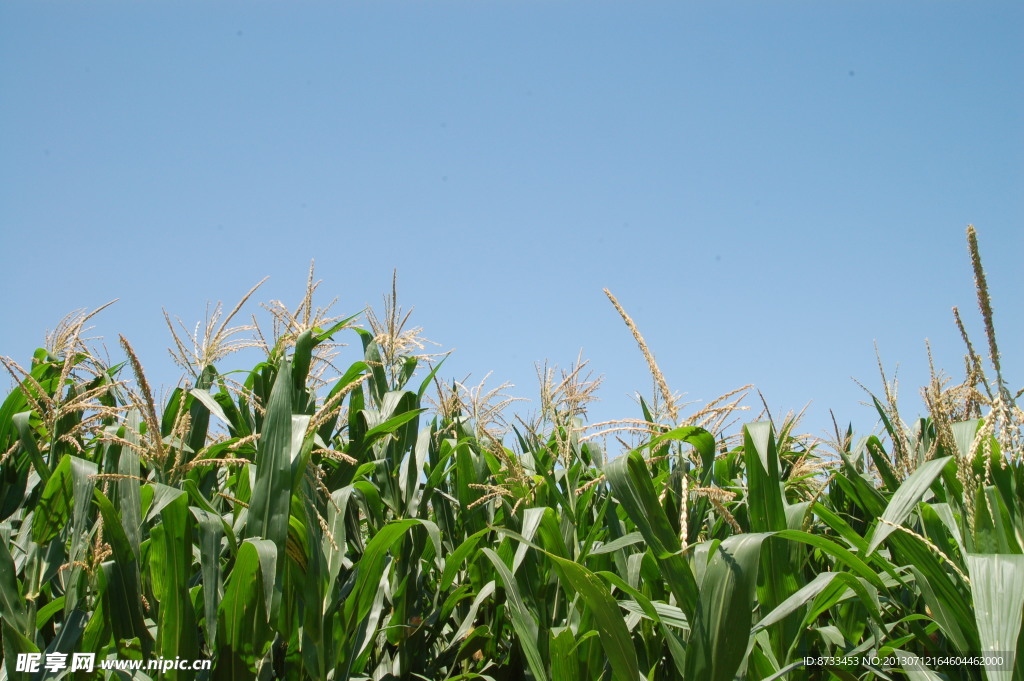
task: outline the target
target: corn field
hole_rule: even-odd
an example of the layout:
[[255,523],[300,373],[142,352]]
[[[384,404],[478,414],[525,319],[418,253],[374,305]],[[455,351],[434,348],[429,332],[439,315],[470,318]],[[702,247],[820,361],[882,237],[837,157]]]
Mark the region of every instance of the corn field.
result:
[[[825,679],[1024,680],[1024,416],[1002,374],[984,275],[972,230],[968,233],[987,345],[985,358],[968,339],[964,379],[954,386],[938,375],[922,390],[929,416],[905,423],[888,383],[875,401],[880,433],[861,437],[837,427],[832,442],[797,434],[795,419],[739,421],[742,391],[725,395],[692,415],[677,407],[646,345],[622,306],[612,300],[647,357],[660,389],[629,419],[587,426],[586,408],[596,386],[581,363],[566,371],[542,369],[541,407],[535,419],[507,419],[503,393],[444,381],[391,295],[380,317],[334,319],[313,306],[314,283],[295,310],[272,302],[273,329],[230,326],[238,310],[212,315],[192,339],[168,318],[187,380],[157,402],[129,340],[121,338],[124,363],[104,364],[82,339],[90,314],[69,318],[29,363],[3,359],[14,386],[0,407],[0,607],[4,678],[267,680],[707,681]],[[18,669],[15,659],[31,654],[93,653],[97,660],[209,660],[209,669],[147,671]],[[264,357],[249,370],[227,369],[245,346],[258,346]]]

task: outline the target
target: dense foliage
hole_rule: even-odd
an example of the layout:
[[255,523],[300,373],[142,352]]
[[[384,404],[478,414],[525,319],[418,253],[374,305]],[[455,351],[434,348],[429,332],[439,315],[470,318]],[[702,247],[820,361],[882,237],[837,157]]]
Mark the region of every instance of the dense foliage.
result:
[[[243,331],[213,317],[196,343],[176,338],[176,353],[192,379],[157,403],[127,340],[123,365],[106,366],[81,339],[88,316],[72,318],[26,368],[4,361],[17,383],[0,408],[0,609],[6,679],[44,678],[15,668],[17,654],[91,652],[101,659],[210,659],[212,670],[150,673],[167,679],[531,679],[535,681],[797,679],[1024,679],[1024,466],[1020,411],[1001,377],[994,334],[989,334],[996,377],[988,381],[970,344],[965,382],[952,387],[938,378],[924,392],[931,414],[905,425],[892,398],[876,400],[883,431],[862,439],[840,431],[831,445],[795,434],[793,420],[730,425],[737,401],[727,396],[696,415],[681,416],[669,393],[641,404],[642,418],[584,429],[582,418],[594,384],[580,371],[542,371],[542,407],[536,419],[500,428],[501,394],[437,381],[393,299],[366,331],[312,309],[312,287],[295,313],[274,304],[275,331],[255,336],[266,357],[245,373],[220,369]],[[1017,656],[998,669],[936,660],[922,665],[893,663],[894,654],[977,655],[987,650]],[[622,455],[608,457],[598,441],[632,437]],[[975,267],[987,330],[992,331],[981,263]],[[103,678],[104,672],[64,671],[48,677]],[[358,350],[331,345],[345,333],[358,340]]]

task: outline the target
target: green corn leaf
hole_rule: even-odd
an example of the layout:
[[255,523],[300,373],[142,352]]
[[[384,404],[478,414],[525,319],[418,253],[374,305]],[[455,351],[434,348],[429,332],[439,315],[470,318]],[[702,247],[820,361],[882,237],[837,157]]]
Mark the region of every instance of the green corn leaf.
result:
[[25,636],[35,632],[18,585],[16,568],[6,542],[0,541],[0,614],[3,621],[10,624],[13,629]]
[[744,450],[748,479],[748,510],[752,529],[757,532],[769,532],[787,529],[777,452],[771,424],[766,421],[744,425]]
[[[324,401],[330,401],[340,392],[347,389],[361,376],[365,373],[368,368],[365,362],[357,361],[349,367],[345,374],[340,377],[326,397]],[[334,414],[318,428],[318,433],[323,440],[327,442],[331,440],[340,417],[339,414]]]
[[88,535],[92,527],[91,512],[91,503],[96,485],[96,476],[100,470],[96,464],[76,456],[70,456],[70,471],[72,483],[72,493],[73,505],[71,517],[72,535],[72,560],[78,560],[86,549]]
[[103,563],[103,572],[107,583],[104,596],[109,611],[118,614],[111,620],[115,638],[126,640],[138,638],[147,656],[152,648],[152,638],[145,624],[142,608],[142,594],[139,564],[113,504],[98,490],[94,490],[94,501],[103,519],[104,529],[104,539],[111,547],[113,560]]
[[[212,410],[206,400],[200,399],[190,392],[186,401],[189,411],[190,424],[183,451],[198,452],[205,446],[209,432],[210,417]],[[211,366],[205,366],[197,380],[196,389],[207,391],[217,376],[217,370]],[[205,396],[210,398],[209,400],[221,413],[218,419],[224,416],[216,401],[207,392]],[[191,457],[180,460],[178,466],[192,461]],[[222,420],[226,421],[226,417]]]
[[982,419],[972,419],[952,424],[951,429],[954,441],[956,445],[959,457],[964,458],[968,461],[973,461],[975,458],[975,452],[971,451],[971,446],[982,423]]
[[[772,426],[768,421],[744,425],[744,458],[747,475],[747,506],[751,530],[763,533],[787,530],[789,526],[782,482],[779,470],[779,457]],[[800,588],[795,577],[795,567],[791,562],[791,547],[770,539],[760,553],[760,567],[764,574],[758,589],[762,607],[770,611],[778,607]],[[790,639],[798,633],[794,628],[797,622],[781,623],[771,632],[774,654],[783,655],[783,641]]]
[[890,492],[894,492],[898,489],[899,485],[888,459],[881,442],[877,436],[872,435],[864,439],[858,446],[864,448],[870,456],[876,467],[886,487]]
[[570,627],[554,627],[549,633],[549,640],[548,647],[551,659],[551,681],[583,681],[576,649],[577,643]]
[[898,526],[902,524],[928,491],[935,479],[942,473],[942,469],[953,460],[951,456],[925,462],[908,476],[893,495],[881,517],[881,521],[875,527],[867,548],[867,555],[871,554]]
[[803,620],[803,625],[807,627],[812,625],[828,610],[840,601],[856,597],[879,627],[885,626],[876,591],[867,581],[846,572],[822,573],[834,575],[817,596],[813,599]]
[[258,445],[256,460],[256,476],[246,526],[246,536],[250,538],[261,538],[271,541],[277,549],[277,576],[282,574],[289,523],[289,515],[292,490],[292,465],[291,457],[293,430],[291,377],[287,360],[282,360],[271,393]]
[[845,566],[880,589],[886,589],[885,585],[877,573],[855,554],[827,538],[806,532],[794,530],[787,530],[775,533],[775,536],[803,543],[819,549],[837,559]]
[[434,379],[442,365],[444,364],[447,359],[447,355],[439,361],[435,363],[432,369],[426,377],[421,381],[420,386],[417,391],[417,398],[421,400],[428,389],[432,384]]
[[643,535],[639,532],[631,532],[621,537],[591,549],[588,555],[600,555],[608,553],[613,553],[627,547],[635,545],[644,542]]
[[196,507],[190,507],[191,512],[198,522],[197,532],[204,601],[204,625],[206,640],[210,642],[216,641],[218,619],[217,614],[223,595],[223,589],[221,563],[221,543],[225,535],[223,519],[215,513]]
[[603,571],[596,574],[608,582],[612,586],[622,591],[631,597],[634,601],[624,600],[618,601],[620,607],[630,612],[635,612],[652,621],[686,631],[690,628],[689,624],[681,610],[674,606],[658,601],[652,601],[639,590],[633,587],[615,573]]
[[264,656],[271,643],[273,634],[269,624],[270,611],[267,605],[266,591],[268,586],[273,589],[274,575],[266,573],[266,565],[276,563],[276,546],[268,540],[247,539],[240,545],[232,571],[228,577],[224,596],[219,607],[218,646],[217,658],[212,677],[216,681],[251,681],[257,678],[257,664]]
[[297,391],[305,386],[312,360],[312,351],[317,343],[313,335],[312,329],[307,329],[295,338],[294,352],[292,356],[291,377],[293,387]]
[[[360,560],[354,587],[343,604],[343,620],[346,624],[346,631],[350,634],[358,631],[373,608],[379,592],[382,577],[387,566],[387,557],[393,546],[414,526],[421,525],[426,529],[432,540],[437,542],[436,549],[440,560],[440,539],[436,526],[420,519],[405,519],[389,523],[379,530],[367,544]],[[358,641],[347,637],[338,643],[343,644],[339,654],[338,665],[342,670],[344,679],[351,672],[361,646]],[[373,632],[364,631],[364,636],[369,636]]]
[[50,466],[55,465],[51,459],[49,466],[44,460],[36,442],[36,437],[30,425],[31,412],[23,412],[12,415],[12,421],[18,433],[21,445],[29,455],[38,474],[45,484],[51,476]]
[[373,334],[364,329],[355,329],[360,336],[364,350],[364,360],[369,369],[371,377],[368,381],[372,400],[379,405],[388,389],[387,377],[384,369],[379,346],[374,340]]
[[[141,463],[137,452],[130,447],[123,447],[118,462],[118,473],[121,477],[117,482],[117,505],[121,520],[130,544],[137,558],[141,558],[142,527],[140,482],[141,470]],[[124,439],[128,442],[136,445],[140,444],[139,431],[141,427],[141,415],[137,409],[132,409],[127,416],[124,431]]]
[[713,465],[715,457],[715,443],[713,434],[702,428],[695,426],[687,426],[671,430],[652,439],[647,446],[653,448],[659,443],[670,440],[676,440],[686,442],[694,446],[700,456],[702,464],[702,474],[701,479],[706,480],[708,475],[713,471]]
[[73,496],[73,485],[71,473],[71,456],[64,456],[57,465],[45,484],[38,506],[37,512],[32,515],[32,540],[41,545],[49,542],[67,525],[70,519]]
[[412,452],[403,459],[399,471],[399,488],[403,498],[404,515],[412,517],[419,515],[419,510],[423,497],[423,488],[421,484],[433,434],[432,428],[426,427],[419,432]]
[[579,595],[586,604],[594,620],[599,633],[604,652],[607,656],[613,672],[613,678],[617,681],[636,681],[641,676],[635,649],[617,603],[602,581],[594,574],[579,564],[548,552],[547,554],[562,577]]
[[[174,502],[180,496],[187,495],[187,491],[172,486],[159,483],[151,483],[141,487],[140,494],[143,511],[143,525],[148,526],[157,520],[161,511],[169,504]],[[185,488],[189,487],[186,481]]]
[[[1019,659],[1024,649],[1021,640],[1021,629],[1024,618],[1024,555],[968,554],[967,560],[974,605],[974,615],[977,623],[982,655],[1000,653],[1004,655],[1015,654],[1017,670],[1021,669],[1023,660]],[[988,678],[992,681],[1008,681],[1019,677],[1014,675],[1014,669],[1008,666],[987,669]]]
[[333,658],[328,639],[324,636],[326,630],[323,606],[330,584],[327,578],[327,559],[319,548],[324,545],[324,539],[317,512],[310,501],[301,502],[301,515],[305,524],[303,528],[306,539],[303,546],[303,556],[306,560],[306,568],[300,589],[293,591],[296,595],[300,592],[303,602],[303,624],[300,641],[303,665],[310,678],[316,679],[324,678],[329,667],[333,667]]
[[[63,610],[65,601],[65,597],[61,596],[52,600],[36,612],[36,617],[35,624],[37,628],[41,628],[57,613]],[[0,566],[3,565],[2,555],[0,557]]]
[[490,531],[489,529],[483,529],[469,536],[460,544],[458,548],[446,557],[443,571],[441,577],[439,587],[441,591],[445,591],[450,588],[455,578],[458,571],[469,556],[474,554],[476,548],[479,543]]
[[886,499],[880,491],[876,489],[866,475],[859,471],[857,465],[843,449],[838,449],[839,453],[844,462],[845,476],[837,476],[835,479],[836,485],[852,498],[856,504],[867,514],[871,516],[878,516],[883,513],[886,505]]
[[69,655],[74,652],[80,652],[80,643],[90,616],[83,610],[75,609],[62,622],[59,633],[56,638],[47,645],[47,652],[54,652]]
[[484,547],[483,552],[492,563],[505,590],[513,627],[518,637],[518,642],[522,648],[528,667],[537,681],[548,681],[548,675],[538,647],[539,641],[538,623],[528,609],[522,597],[514,576],[502,559],[492,550]]
[[2,632],[4,660],[8,677],[14,681],[29,681],[33,678],[28,672],[16,672],[14,662],[20,654],[40,653],[39,649],[32,640],[13,627],[6,618],[0,618],[0,632]]
[[[427,526],[427,522],[419,519],[405,519],[388,524],[375,534],[368,543],[359,564],[359,573],[354,591],[345,606],[346,619],[352,623],[357,623],[365,618],[371,607],[381,575],[385,568],[385,560],[393,545],[411,528],[417,525]],[[436,526],[429,531],[433,534],[436,530]]]
[[[946,677],[939,674],[920,663],[916,664],[911,663],[903,666],[903,670],[906,674],[909,681],[945,681]],[[892,653],[906,658],[913,659],[915,655],[907,651],[898,648],[894,648]]]
[[546,551],[562,558],[573,560],[569,548],[562,533],[562,527],[557,512],[551,507],[542,509],[538,531],[539,538]]
[[696,607],[697,586],[692,572],[680,554],[681,545],[658,499],[647,464],[639,453],[634,451],[611,462],[606,468],[606,474],[614,494],[654,554],[667,583],[687,617],[692,617]]
[[197,388],[193,388],[190,392],[191,395],[208,409],[210,413],[214,415],[226,425],[231,425],[232,421],[227,415],[222,406],[208,390]]
[[372,603],[366,617],[360,621],[354,641],[354,648],[357,652],[351,666],[353,673],[358,674],[363,671],[373,650],[372,642],[376,639],[376,634],[384,615],[385,605],[385,595],[388,590],[388,576],[385,572],[381,577],[374,594]]
[[[394,432],[427,410],[424,408],[417,408],[390,418],[379,424],[369,429],[365,434],[366,446],[368,446],[384,435],[389,434]],[[388,393],[389,396],[396,393]]]
[[905,557],[909,570],[915,577],[914,582],[923,600],[931,611],[931,616],[951,643],[956,651],[964,654],[978,651],[978,637],[977,628],[973,619],[971,605],[963,587],[953,583],[947,569],[932,553],[929,547],[918,537],[896,533],[889,539],[894,546],[894,551]]
[[112,632],[108,611],[103,598],[106,582],[101,569],[98,573],[98,599],[81,637],[81,643],[78,648],[78,652],[91,652],[96,653],[109,644]]
[[731,537],[719,544],[708,565],[702,584],[699,603],[686,650],[686,678],[714,681],[732,681],[746,656],[752,621],[761,545],[768,534],[745,534]]
[[680,609],[665,603],[653,602],[639,590],[634,588],[617,575],[610,572],[599,572],[598,575],[612,585],[632,597],[633,600],[618,601],[619,606],[628,611],[645,617],[658,624],[679,678],[685,678],[685,646],[677,633],[671,627],[689,631],[689,625]]
[[496,588],[496,582],[492,579],[480,589],[455,633],[450,639],[449,647],[455,646],[468,635],[476,622],[477,614],[480,608],[493,594]]
[[117,559],[102,563],[98,572],[99,582],[99,589],[104,601],[104,610],[117,615],[109,617],[109,623],[119,653],[125,653],[126,647],[135,648],[141,644],[143,657],[147,658],[152,654],[153,642],[151,635],[134,611],[141,607],[136,579],[131,573],[131,568],[123,568]]
[[[181,495],[161,511],[161,524],[152,530],[152,546],[150,554],[150,577],[152,581],[154,594],[159,599],[157,649],[159,655],[165,659],[197,659],[199,655],[195,614],[189,592],[192,558],[192,525],[187,496]],[[188,678],[192,674],[170,669],[166,674],[167,679]]]
[[972,536],[972,552],[983,553],[1020,553],[1016,541],[1012,534],[1012,527],[1007,510],[995,488],[991,486],[979,486],[975,493],[975,521]]
[[219,391],[213,396],[227,419],[229,433],[233,437],[246,437],[252,433],[254,425],[249,413],[245,396],[239,395],[237,405],[222,376],[218,376]]
[[752,634],[781,620],[800,609],[810,602],[829,585],[838,573],[832,572],[818,573],[813,580],[805,585],[777,607],[762,618],[752,629]]

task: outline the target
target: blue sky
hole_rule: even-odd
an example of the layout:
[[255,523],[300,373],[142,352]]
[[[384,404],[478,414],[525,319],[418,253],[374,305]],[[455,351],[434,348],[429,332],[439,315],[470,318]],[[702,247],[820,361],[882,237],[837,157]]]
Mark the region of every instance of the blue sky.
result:
[[873,342],[890,370],[899,365],[906,415],[921,411],[916,389],[927,380],[926,337],[940,365],[960,377],[962,346],[949,309],[958,304],[979,345],[983,345],[964,236],[966,224],[976,224],[992,289],[1006,372],[1015,390],[1024,383],[1020,261],[1024,250],[1024,8],[1014,3],[919,2],[627,3],[623,2],[91,3],[13,1],[0,4],[0,222],[6,311],[0,329],[0,353],[24,362],[63,314],[121,299],[93,321],[116,358],[119,332],[131,339],[155,383],[174,384],[178,374],[164,349],[170,341],[160,309],[191,323],[201,319],[208,300],[231,304],[264,275],[271,278],[256,298],[298,303],[313,257],[325,302],[337,295],[339,314],[379,304],[397,268],[400,301],[441,349],[457,348],[443,371],[450,378],[514,382],[516,395],[535,397],[535,362],[570,365],[581,351],[605,380],[592,419],[640,416],[628,395],[651,392],[650,376],[630,334],[601,291],[610,288],[638,323],[673,389],[698,402],[754,382],[777,414],[812,403],[805,426],[818,434],[830,427],[828,409],[863,432],[876,424],[851,376],[880,392]]

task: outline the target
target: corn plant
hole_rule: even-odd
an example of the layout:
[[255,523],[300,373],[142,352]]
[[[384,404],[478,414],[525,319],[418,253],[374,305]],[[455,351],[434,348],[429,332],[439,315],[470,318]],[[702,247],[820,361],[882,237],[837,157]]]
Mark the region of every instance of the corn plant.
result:
[[[0,408],[0,607],[4,678],[284,679],[327,681],[401,679],[580,681],[784,679],[1024,679],[1024,462],[1020,410],[1001,373],[984,275],[972,232],[972,259],[996,377],[989,381],[969,340],[966,381],[950,389],[938,376],[924,391],[930,415],[905,425],[889,389],[875,402],[882,430],[866,437],[837,431],[832,453],[822,441],[797,435],[793,419],[732,424],[741,394],[731,392],[688,417],[677,404],[637,327],[609,293],[652,368],[657,388],[654,399],[640,401],[641,418],[586,426],[586,405],[597,386],[576,366],[558,376],[543,368],[541,412],[535,421],[502,422],[503,392],[445,382],[390,295],[381,318],[368,313],[369,330],[312,308],[314,283],[295,312],[270,303],[275,328],[240,344],[218,311],[191,344],[175,335],[175,351],[190,377],[158,403],[132,346],[122,338],[125,362],[107,367],[81,340],[88,316],[73,317],[25,368],[5,358],[16,384]],[[16,659],[90,653],[98,660],[202,660],[201,669],[26,669]],[[263,358],[245,372],[224,370],[224,361],[246,343],[261,346]],[[1000,652],[1004,664],[948,664],[947,659]],[[601,437],[634,437],[610,457]],[[356,349],[339,351],[334,344],[344,334]]]

